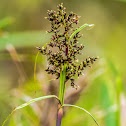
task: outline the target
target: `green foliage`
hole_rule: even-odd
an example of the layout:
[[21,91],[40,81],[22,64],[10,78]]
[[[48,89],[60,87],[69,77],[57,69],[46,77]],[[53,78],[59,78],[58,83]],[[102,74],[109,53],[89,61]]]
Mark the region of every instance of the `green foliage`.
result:
[[20,48],[27,47],[36,46],[34,47],[39,46],[42,44],[45,44],[49,39],[48,34],[47,36],[45,32],[37,31],[32,31],[34,32],[30,32],[14,33],[8,34],[4,33],[1,37],[0,35],[0,46],[1,44],[0,49],[1,50],[5,49],[8,44],[12,44],[15,48],[19,48],[20,46]]

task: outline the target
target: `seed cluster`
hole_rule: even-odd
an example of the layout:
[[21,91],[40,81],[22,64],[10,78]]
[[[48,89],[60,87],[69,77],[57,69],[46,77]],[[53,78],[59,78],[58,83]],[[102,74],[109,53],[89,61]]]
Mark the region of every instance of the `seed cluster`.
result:
[[[50,74],[54,74],[57,76],[57,80],[60,76],[60,71],[62,70],[62,66],[66,63],[67,64],[66,71],[66,81],[71,80],[71,86],[75,87],[75,85],[73,77],[76,75],[78,75],[78,77],[81,75],[83,70],[88,66],[90,67],[90,64],[93,64],[94,61],[96,61],[97,57],[96,58],[90,57],[85,60],[87,61],[84,61],[79,64],[76,62],[77,60],[76,56],[82,53],[80,51],[85,47],[82,45],[78,46],[78,40],[81,36],[79,32],[75,34],[71,40],[70,39],[71,34],[75,31],[74,26],[76,26],[78,23],[79,16],[71,11],[68,16],[65,11],[67,9],[65,8],[64,8],[62,3],[58,5],[58,9],[57,12],[52,10],[47,12],[48,13],[48,17],[45,17],[50,21],[51,25],[51,30],[47,32],[50,33],[52,33],[51,41],[48,43],[46,47],[40,48],[39,49],[44,56],[46,54],[49,65],[47,69],[44,71],[47,71],[49,75]],[[54,51],[54,47],[56,51]],[[53,48],[52,49],[52,50],[49,49]]]

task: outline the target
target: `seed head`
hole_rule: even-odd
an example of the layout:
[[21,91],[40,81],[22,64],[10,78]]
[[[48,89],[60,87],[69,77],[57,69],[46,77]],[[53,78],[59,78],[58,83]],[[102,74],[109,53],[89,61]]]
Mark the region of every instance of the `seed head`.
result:
[[[71,80],[71,86],[75,88],[77,88],[77,87],[74,82],[74,79],[73,79],[76,74],[78,77],[83,74],[82,73],[82,72],[87,66],[90,67],[90,65],[94,63],[98,58],[97,56],[96,58],[90,57],[86,58],[86,60],[81,62],[80,65],[78,62],[77,55],[81,55],[81,52],[84,48],[83,44],[79,46],[78,43],[78,39],[82,37],[81,36],[80,32],[76,33],[71,40],[69,39],[71,35],[77,28],[73,28],[78,25],[79,19],[81,17],[71,11],[67,16],[66,11],[65,13],[66,8],[64,8],[62,3],[57,6],[58,7],[57,12],[52,10],[49,10],[47,11],[48,17],[45,18],[51,23],[51,27],[49,31],[46,32],[51,33],[52,33],[52,35],[50,41],[45,48],[38,48],[42,54],[47,56],[47,58],[49,65],[47,69],[45,71],[49,74],[54,74],[58,77],[56,77],[57,80],[60,76],[60,72],[62,69],[61,65],[62,67],[65,63],[67,64],[66,71],[66,81]],[[58,51],[53,51],[56,50]]]

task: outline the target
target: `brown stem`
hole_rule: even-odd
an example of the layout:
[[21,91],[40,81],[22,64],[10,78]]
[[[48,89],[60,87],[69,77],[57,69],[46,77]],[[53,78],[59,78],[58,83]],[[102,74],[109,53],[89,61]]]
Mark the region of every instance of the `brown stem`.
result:
[[63,114],[63,108],[62,108],[60,103],[59,102],[58,106],[57,119],[57,121],[56,126],[61,126],[61,122]]

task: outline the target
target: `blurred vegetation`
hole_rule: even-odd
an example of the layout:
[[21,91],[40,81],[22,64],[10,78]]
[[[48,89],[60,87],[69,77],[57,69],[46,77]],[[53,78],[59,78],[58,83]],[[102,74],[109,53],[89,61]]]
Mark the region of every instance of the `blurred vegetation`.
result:
[[[83,77],[78,79],[76,83],[81,87],[76,91],[69,86],[70,84],[67,85],[66,98],[65,103],[73,103],[82,107],[83,107],[93,114],[98,121],[103,126],[126,126],[125,116],[126,117],[126,79],[125,77],[126,71],[125,63],[126,64],[125,52],[126,44],[126,36],[125,38],[126,30],[126,4],[125,0],[111,0],[107,1],[103,0],[77,0],[79,1],[71,0],[64,0],[60,1],[52,0],[12,0],[11,1],[5,0],[0,3],[0,125],[15,107],[33,98],[49,94],[58,94],[58,81],[52,80],[55,77],[47,75],[44,70],[47,64],[45,57],[39,55],[37,62],[36,79],[36,83],[34,83],[34,64],[37,51],[36,47],[41,46],[48,42],[50,37],[45,31],[49,29],[49,23],[43,18],[47,16],[47,10],[52,9],[56,9],[57,4],[63,2],[68,12],[71,11],[75,12],[79,15],[81,15],[79,27],[84,23],[95,24],[94,28],[90,30],[83,30],[83,36],[80,42],[85,44],[85,51],[83,52],[85,56],[98,56],[100,57],[99,61],[85,72]],[[37,126],[41,125],[46,126],[55,125],[56,120],[57,102],[53,99],[45,101],[40,101],[30,105],[25,108],[14,113],[6,125],[9,126],[15,126],[19,125],[26,126]],[[80,110],[66,107],[62,125],[82,126],[84,125],[89,126],[94,124],[93,120],[86,114]],[[80,57],[81,59],[85,57]]]

